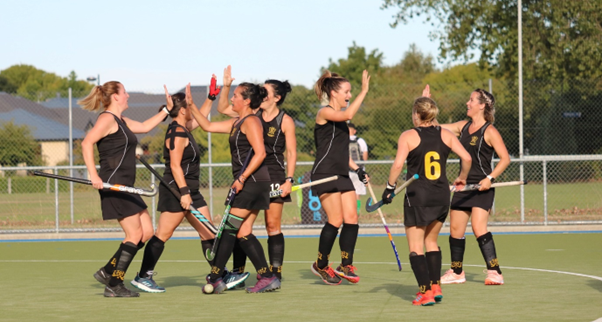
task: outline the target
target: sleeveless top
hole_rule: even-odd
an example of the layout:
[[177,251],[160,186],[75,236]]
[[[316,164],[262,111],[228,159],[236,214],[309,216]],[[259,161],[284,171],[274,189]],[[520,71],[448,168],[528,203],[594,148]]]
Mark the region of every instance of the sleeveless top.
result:
[[450,196],[449,183],[446,174],[446,164],[451,148],[444,143],[441,138],[441,127],[437,126],[429,127],[417,127],[413,129],[418,132],[420,139],[420,144],[415,148],[409,152],[407,159],[407,175],[419,174],[419,178],[406,188],[406,193],[405,206],[439,206],[450,205]]
[[[184,149],[181,161],[181,166],[187,186],[192,190],[198,190],[199,186],[200,168],[199,170],[200,154],[200,150],[192,134],[184,127],[173,121],[168,127],[165,136],[163,151],[163,155],[165,162],[164,180],[165,178],[170,184],[175,183],[170,163],[170,150],[174,149],[175,137],[189,138],[189,143]],[[184,132],[177,132],[178,127],[184,130]]]
[[312,174],[328,174],[349,176],[349,130],[346,122],[338,122],[328,121],[323,125],[315,124],[314,133],[314,140],[316,148],[316,158],[312,170]]
[[286,148],[286,139],[281,127],[283,118],[285,114],[285,112],[281,110],[273,120],[269,121],[264,121],[261,108],[256,114],[260,119],[263,126],[263,131],[266,153],[266,157],[264,163],[269,166],[277,166],[285,170],[284,156],[284,152]]
[[467,184],[474,184],[479,182],[492,172],[492,168],[491,164],[494,151],[493,147],[487,144],[484,139],[484,135],[485,131],[490,124],[487,122],[478,130],[472,134],[469,133],[469,127],[473,121],[469,121],[462,129],[459,139],[464,148],[468,151],[472,159],[471,167],[467,179]]
[[98,174],[102,181],[111,184],[119,184],[129,186],[133,186],[136,178],[136,154],[137,138],[131,130],[127,126],[125,122],[110,112],[106,111],[101,113],[110,113],[114,118],[118,126],[118,130],[114,133],[108,135],[102,138],[97,142],[97,146],[99,154],[99,158],[100,170]]
[[[246,116],[241,120],[237,120],[233,125],[230,133],[229,142],[232,159],[232,171],[234,179],[238,178],[240,175],[243,164],[244,164],[248,154],[252,147],[245,134],[240,130],[240,126],[245,122],[246,118],[251,117],[257,117],[252,114]],[[270,181],[269,173],[265,161],[257,168],[253,174],[246,179],[246,181],[261,182]]]

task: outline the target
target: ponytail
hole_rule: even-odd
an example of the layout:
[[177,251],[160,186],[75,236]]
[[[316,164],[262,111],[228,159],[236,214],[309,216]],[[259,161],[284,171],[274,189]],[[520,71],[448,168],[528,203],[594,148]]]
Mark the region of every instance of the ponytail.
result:
[[111,95],[119,93],[119,85],[122,83],[115,81],[105,82],[102,86],[94,86],[91,91],[86,97],[82,99],[77,102],[84,110],[95,112],[101,109],[101,108],[106,109],[111,103]]
[[330,99],[330,95],[331,91],[335,91],[339,90],[342,84],[346,82],[349,83],[349,81],[345,78],[336,73],[333,73],[326,69],[314,86],[314,90],[319,100],[323,100],[327,98]]

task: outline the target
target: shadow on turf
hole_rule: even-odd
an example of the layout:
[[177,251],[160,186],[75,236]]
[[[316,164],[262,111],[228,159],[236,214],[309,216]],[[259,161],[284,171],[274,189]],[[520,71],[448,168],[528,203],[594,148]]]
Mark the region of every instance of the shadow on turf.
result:
[[598,280],[588,280],[587,284],[594,289],[595,289],[602,293],[602,281]]
[[170,276],[168,277],[164,277],[160,285],[165,288],[180,286],[197,286],[201,287],[206,284],[205,277],[195,276],[196,277],[182,276]]

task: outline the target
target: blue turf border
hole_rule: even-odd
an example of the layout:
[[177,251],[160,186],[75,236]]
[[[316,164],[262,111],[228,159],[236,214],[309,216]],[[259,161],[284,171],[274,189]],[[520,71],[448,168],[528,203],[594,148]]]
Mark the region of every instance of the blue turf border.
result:
[[[0,240],[0,243],[9,243],[32,242],[72,242],[95,241],[120,241],[124,238],[82,238],[78,239],[22,239]],[[495,232],[494,235],[513,235],[536,234],[585,234],[602,233],[602,230],[594,230],[590,231],[536,231],[514,232]],[[286,238],[318,238],[320,235],[287,235]],[[387,237],[386,233],[381,234],[359,234],[359,237]],[[199,237],[173,237],[169,240],[195,240]],[[395,237],[405,237],[407,234],[391,234]],[[263,239],[267,239],[268,235],[257,235],[257,238]],[[449,236],[449,233],[441,233],[440,236]],[[472,235],[474,234],[466,232],[466,235]]]

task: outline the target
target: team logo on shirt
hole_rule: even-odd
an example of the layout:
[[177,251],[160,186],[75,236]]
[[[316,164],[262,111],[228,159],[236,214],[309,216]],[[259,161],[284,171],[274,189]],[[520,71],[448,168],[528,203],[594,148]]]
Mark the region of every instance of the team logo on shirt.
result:
[[270,137],[274,137],[275,134],[277,129],[274,127],[269,127],[267,135]]
[[470,144],[471,146],[475,146],[477,144],[478,138],[477,136],[472,136]]
[[232,136],[236,133],[237,129],[236,127],[233,127],[231,131],[230,136]]

